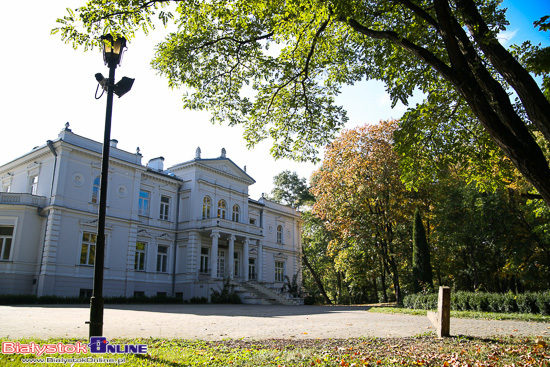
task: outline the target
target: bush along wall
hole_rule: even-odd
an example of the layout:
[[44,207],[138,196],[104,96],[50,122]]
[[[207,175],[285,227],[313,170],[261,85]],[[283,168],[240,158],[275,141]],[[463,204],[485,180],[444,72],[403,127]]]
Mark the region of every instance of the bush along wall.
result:
[[[451,292],[451,310],[463,310],[489,312],[512,313],[512,312],[527,313],[546,315],[550,315],[550,291],[540,292],[527,292],[522,294],[504,293],[469,292],[460,291],[456,292]],[[432,293],[430,294],[414,294],[405,296],[403,303],[404,307],[414,309],[424,309],[428,310],[437,308],[438,293]]]

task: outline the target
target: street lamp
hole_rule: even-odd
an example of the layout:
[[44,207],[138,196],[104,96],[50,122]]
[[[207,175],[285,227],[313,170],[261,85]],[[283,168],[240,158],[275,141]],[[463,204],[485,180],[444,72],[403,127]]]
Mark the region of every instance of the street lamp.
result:
[[124,81],[114,84],[115,74],[115,69],[120,63],[123,53],[126,48],[126,40],[122,36],[115,39],[110,35],[105,35],[100,38],[103,44],[103,55],[104,61],[109,69],[109,78],[105,79],[100,73],[96,74],[96,79],[107,92],[107,102],[103,146],[98,217],[98,224],[96,242],[96,249],[94,271],[93,291],[90,301],[90,309],[89,336],[103,336],[103,312],[104,308],[103,291],[104,260],[105,244],[105,230],[106,208],[108,173],[110,146],[111,120],[112,116],[113,94],[116,90],[118,84],[123,84],[123,90],[121,94],[115,93],[120,96],[131,89],[133,83],[133,79],[127,78],[123,78]]

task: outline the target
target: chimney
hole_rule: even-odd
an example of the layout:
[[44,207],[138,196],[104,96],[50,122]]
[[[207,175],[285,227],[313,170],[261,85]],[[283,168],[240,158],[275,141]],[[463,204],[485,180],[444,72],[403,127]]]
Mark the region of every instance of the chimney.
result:
[[116,139],[111,139],[110,142],[110,147],[115,148],[117,148],[118,140]]
[[147,162],[147,167],[154,170],[159,171],[163,171],[163,167],[164,157],[160,156],[149,160],[148,164]]

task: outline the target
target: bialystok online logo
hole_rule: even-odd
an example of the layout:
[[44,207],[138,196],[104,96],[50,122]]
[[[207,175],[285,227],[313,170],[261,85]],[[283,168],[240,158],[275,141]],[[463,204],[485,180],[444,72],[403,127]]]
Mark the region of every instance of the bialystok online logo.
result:
[[93,354],[107,353],[116,354],[147,354],[147,345],[141,344],[111,345],[105,337],[91,337],[89,344],[84,344],[80,342],[73,344],[66,344],[62,343],[41,345],[34,342],[27,344],[16,342],[2,342],[2,354],[32,354],[39,356],[46,354],[86,354],[89,352]]

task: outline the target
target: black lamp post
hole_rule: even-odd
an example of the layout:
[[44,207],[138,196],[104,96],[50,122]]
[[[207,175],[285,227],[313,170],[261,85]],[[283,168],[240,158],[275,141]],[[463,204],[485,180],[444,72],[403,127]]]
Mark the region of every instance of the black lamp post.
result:
[[[90,301],[90,309],[89,336],[103,336],[103,313],[104,309],[103,290],[104,261],[105,243],[105,230],[106,208],[110,143],[111,123],[113,99],[113,95],[116,87],[113,83],[115,76],[115,69],[120,63],[122,54],[126,47],[126,41],[122,36],[115,39],[110,35],[105,35],[101,37],[103,45],[103,55],[105,64],[109,67],[109,78],[105,81],[103,77],[99,78],[97,73],[95,78],[106,87],[107,93],[107,101],[101,171],[100,194],[98,217],[98,224],[96,242],[96,248],[94,272],[93,292]],[[131,84],[127,90],[131,88]]]

